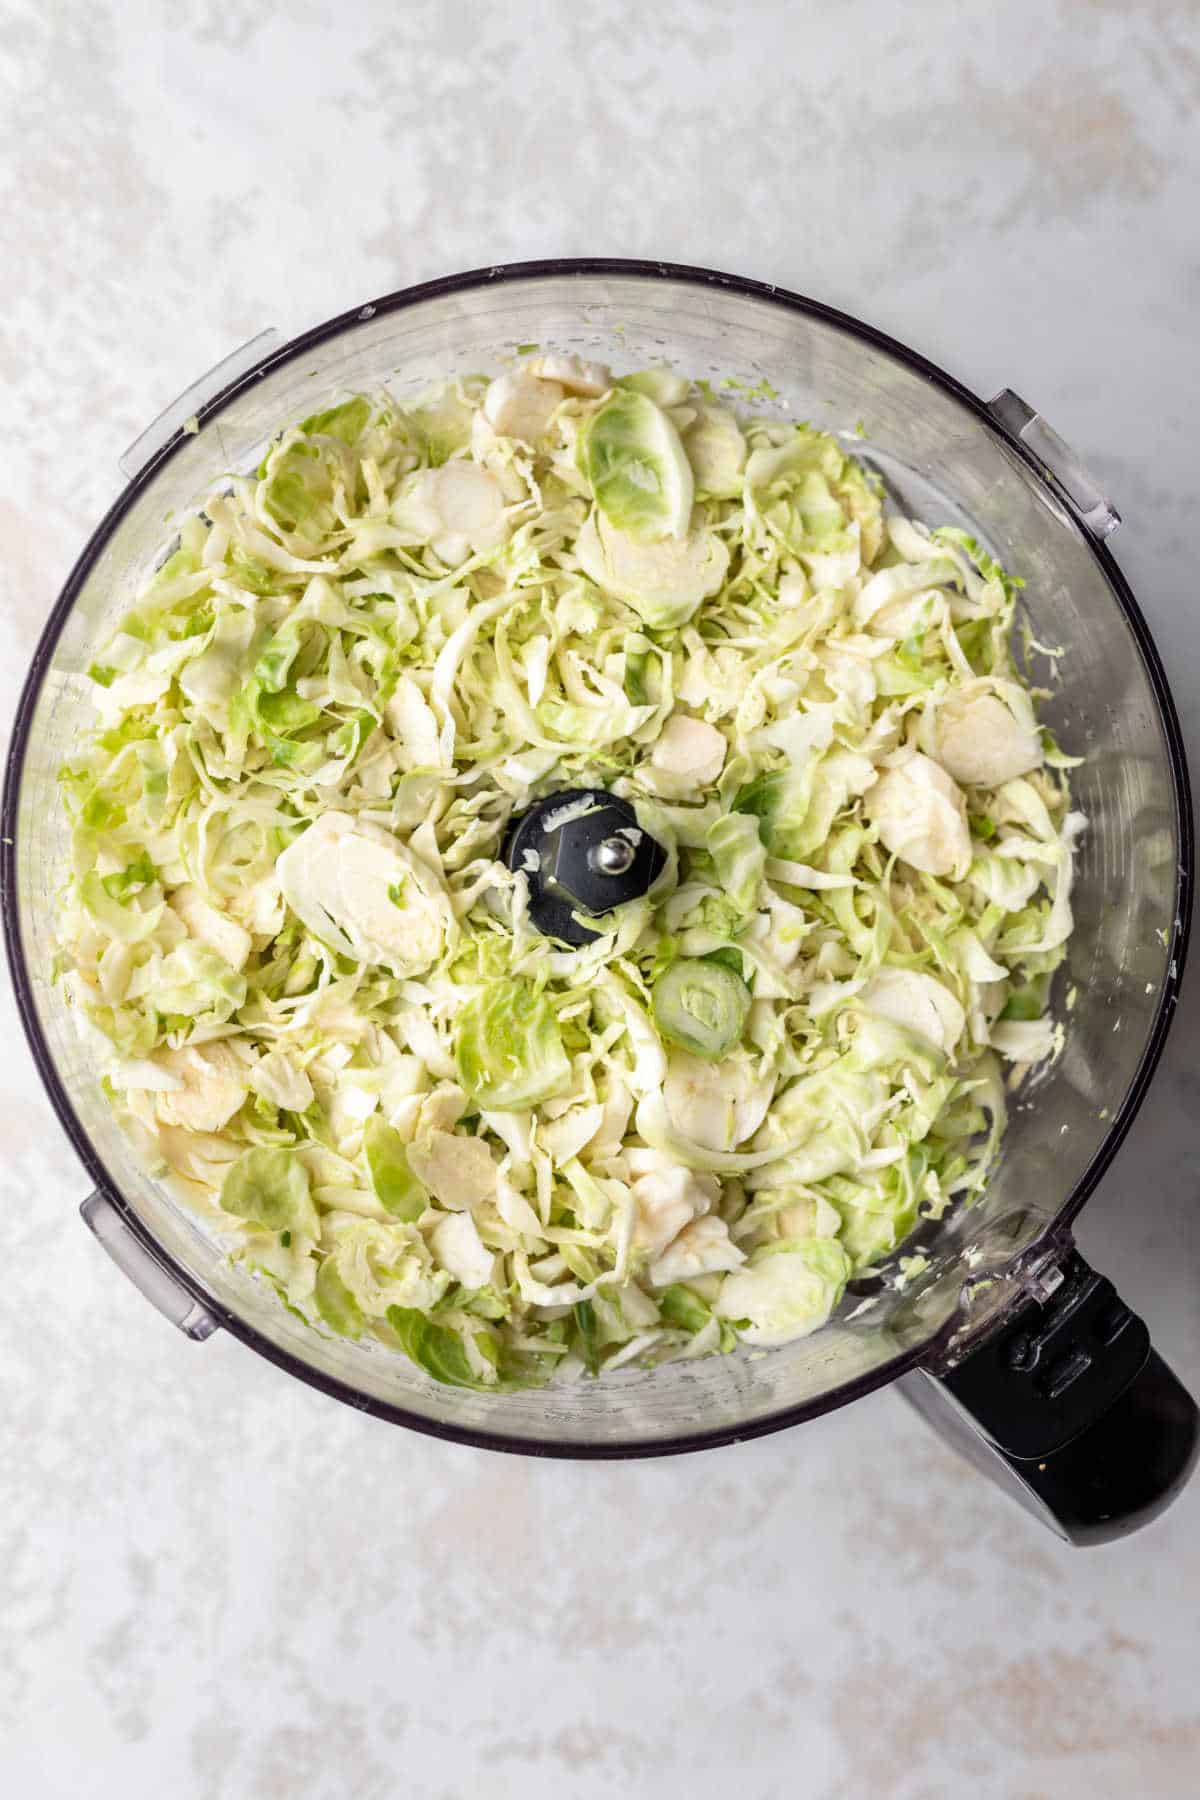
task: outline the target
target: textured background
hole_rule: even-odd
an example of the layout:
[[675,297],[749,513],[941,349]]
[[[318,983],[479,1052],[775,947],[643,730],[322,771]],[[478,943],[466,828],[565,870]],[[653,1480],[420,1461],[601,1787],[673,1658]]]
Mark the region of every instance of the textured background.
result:
[[[782,1796],[1089,1800],[1131,1784],[1149,1796],[1194,1796],[1200,1783],[1199,1481],[1165,1520],[1125,1546],[1072,1555],[952,1458],[888,1392],[803,1430],[692,1460],[625,1466],[535,1466],[425,1441],[352,1416],[219,1337],[200,1349],[174,1334],[107,1263],[74,1215],[84,1185],[5,1010],[0,1378],[0,1788],[25,1800],[164,1794],[187,1800],[489,1796]],[[1195,574],[1200,13],[1189,0],[933,0],[907,5],[570,0],[544,6],[236,0],[2,0],[0,11],[1,706],[6,718],[54,591],[117,484],[116,455],[197,372],[268,322],[292,329],[410,281],[488,262],[567,253],[644,254],[714,265],[787,284],[869,317],[985,393],[1013,384],[1077,446],[1126,515],[1117,550],[1164,649],[1194,752],[1200,720]],[[1194,975],[1152,1097],[1080,1232],[1083,1246],[1153,1318],[1163,1350],[1200,1385],[1199,992]]]

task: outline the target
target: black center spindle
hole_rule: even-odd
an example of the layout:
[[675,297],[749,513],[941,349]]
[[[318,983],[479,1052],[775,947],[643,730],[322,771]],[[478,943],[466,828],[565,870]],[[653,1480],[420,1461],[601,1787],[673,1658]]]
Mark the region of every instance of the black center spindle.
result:
[[632,804],[601,789],[568,790],[540,800],[511,823],[502,852],[510,869],[526,874],[530,891],[529,916],[541,932],[578,948],[601,935],[575,915],[599,916],[646,893],[666,863],[666,855],[656,840],[640,826]]

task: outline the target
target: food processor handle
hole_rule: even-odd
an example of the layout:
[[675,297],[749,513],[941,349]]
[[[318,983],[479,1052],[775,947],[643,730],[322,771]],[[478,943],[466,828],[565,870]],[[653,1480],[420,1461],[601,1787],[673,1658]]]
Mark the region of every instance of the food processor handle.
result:
[[80,1210],[84,1221],[113,1261],[160,1313],[193,1341],[204,1341],[218,1329],[219,1320],[205,1308],[147,1246],[123,1214],[104,1192],[96,1190],[82,1204]]
[[1087,1547],[1126,1535],[1161,1514],[1188,1481],[1200,1451],[1200,1409],[1152,1346],[1146,1325],[1119,1297],[1110,1281],[1094,1272],[1072,1243],[1040,1272],[1031,1296],[962,1359],[941,1371],[921,1370],[902,1379],[906,1396],[943,1437],[1070,1544]]

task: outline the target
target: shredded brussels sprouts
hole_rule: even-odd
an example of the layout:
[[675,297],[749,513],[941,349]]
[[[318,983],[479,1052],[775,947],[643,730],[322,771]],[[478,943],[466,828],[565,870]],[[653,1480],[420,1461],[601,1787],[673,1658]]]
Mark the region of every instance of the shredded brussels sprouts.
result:
[[[915,1225],[979,1194],[1004,1127],[1004,1087],[1062,1046],[1047,994],[1071,930],[1072,849],[1083,822],[1009,649],[1018,584],[966,533],[885,515],[876,479],[820,430],[732,410],[669,370],[630,375],[546,353],[497,378],[453,381],[404,409],[388,394],[357,395],[281,433],[255,475],[226,480],[192,517],[89,671],[100,725],[61,778],[75,846],[61,913],[61,983],[99,1057],[110,1102],[154,1169],[315,1329],[380,1340],[446,1383],[489,1390],[793,1339],[823,1325],[852,1279],[898,1250]],[[534,798],[577,787],[622,795],[667,854],[651,892],[599,920],[600,935],[576,950],[542,937],[529,922],[527,875],[500,860],[505,828]]]

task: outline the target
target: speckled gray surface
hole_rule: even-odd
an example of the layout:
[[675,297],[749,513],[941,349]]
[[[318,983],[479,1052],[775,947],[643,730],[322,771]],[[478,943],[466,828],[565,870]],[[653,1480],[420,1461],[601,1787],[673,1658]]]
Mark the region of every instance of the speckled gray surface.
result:
[[[1133,1785],[1150,1796],[1194,1795],[1200,1766],[1200,1484],[1143,1536],[1099,1553],[1070,1554],[950,1456],[888,1392],[803,1430],[692,1460],[597,1467],[519,1463],[399,1434],[302,1389],[222,1336],[199,1348],[172,1333],[105,1260],[76,1218],[84,1179],[40,1092],[5,996],[0,1522],[0,1789],[28,1800],[174,1793],[184,1800],[374,1800],[374,1796],[709,1795],[1079,1800]],[[1165,651],[1193,751],[1200,731],[1200,635],[1193,564],[1200,69],[1200,9],[1182,0],[817,5],[680,3],[262,5],[259,0],[181,0],[175,5],[8,1],[0,57],[0,379],[3,383],[0,705],[9,717],[34,639],[77,548],[117,488],[116,455],[163,403],[225,351],[269,321],[292,329],[403,283],[464,267],[549,253],[645,254],[724,267],[793,286],[870,317],[983,392],[1015,385],[1079,448],[1127,516],[1116,549]],[[1193,977],[1154,1093],[1080,1231],[1084,1249],[1113,1271],[1185,1378],[1200,1385],[1200,1003]]]

